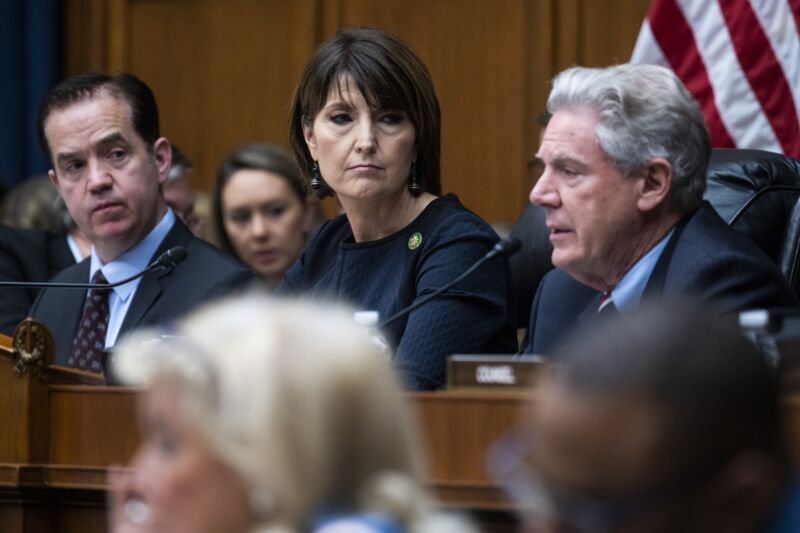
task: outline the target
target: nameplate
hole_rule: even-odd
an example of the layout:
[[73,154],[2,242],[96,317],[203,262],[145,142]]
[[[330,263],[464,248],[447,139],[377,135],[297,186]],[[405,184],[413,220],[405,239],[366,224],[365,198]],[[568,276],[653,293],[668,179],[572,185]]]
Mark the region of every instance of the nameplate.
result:
[[471,355],[453,355],[448,358],[447,377],[447,389],[466,388],[529,388],[536,385],[543,361],[539,356]]

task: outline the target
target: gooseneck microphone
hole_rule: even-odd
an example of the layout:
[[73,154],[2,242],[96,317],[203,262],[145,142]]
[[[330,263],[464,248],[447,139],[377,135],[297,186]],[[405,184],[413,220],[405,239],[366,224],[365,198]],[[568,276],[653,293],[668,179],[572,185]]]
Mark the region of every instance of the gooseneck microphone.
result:
[[515,238],[504,239],[496,243],[493,248],[459,276],[448,283],[425,296],[415,301],[410,305],[391,316],[377,325],[378,329],[381,329],[388,325],[405,316],[436,297],[466,278],[486,262],[491,259],[498,256],[509,256],[517,252],[521,247],[521,242]]
[[188,257],[188,252],[184,246],[177,246],[167,250],[158,257],[143,273],[152,267],[153,268],[160,266],[167,269],[175,268],[176,265],[184,261]]
[[189,254],[184,246],[176,246],[163,253],[154,261],[139,273],[117,282],[104,284],[78,283],[36,282],[0,281],[0,287],[37,288],[61,288],[84,289],[110,289],[125,284],[138,278],[151,271],[162,269],[167,270],[172,270],[178,264],[185,260]]

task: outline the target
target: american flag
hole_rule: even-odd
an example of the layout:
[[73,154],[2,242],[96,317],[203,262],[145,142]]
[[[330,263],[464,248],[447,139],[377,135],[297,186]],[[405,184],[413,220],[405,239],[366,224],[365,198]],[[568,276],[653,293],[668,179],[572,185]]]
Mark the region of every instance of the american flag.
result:
[[797,34],[800,23],[800,0],[653,0],[639,35],[631,60],[635,63],[659,64],[671,68],[682,80],[702,108],[713,146],[763,149],[800,158],[800,39]]

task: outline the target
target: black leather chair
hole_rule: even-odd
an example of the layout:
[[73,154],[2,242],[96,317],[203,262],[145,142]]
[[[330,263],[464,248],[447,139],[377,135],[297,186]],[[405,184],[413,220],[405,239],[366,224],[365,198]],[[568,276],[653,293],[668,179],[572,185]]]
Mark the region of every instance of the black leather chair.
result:
[[737,149],[714,149],[712,154],[707,173],[707,189],[705,197],[730,226],[747,236],[764,250],[777,264],[796,294],[800,297],[800,251],[799,247],[800,233],[800,161],[780,154],[759,150]]
[[[754,241],[776,262],[796,294],[800,299],[800,183],[800,161],[780,154],[759,150],[737,149],[714,149],[708,166],[706,198],[728,224]],[[519,239],[522,244],[521,250],[510,258],[513,289],[516,302],[519,327],[527,327],[533,298],[542,278],[552,267],[550,260],[552,249],[545,224],[544,208],[528,204],[511,230],[511,236]]]
[[529,324],[531,307],[535,293],[543,276],[554,267],[551,262],[552,247],[545,221],[545,209],[528,203],[512,228],[509,237],[518,239],[522,245],[520,250],[509,258],[511,270],[512,288],[516,306],[518,328],[527,328]]

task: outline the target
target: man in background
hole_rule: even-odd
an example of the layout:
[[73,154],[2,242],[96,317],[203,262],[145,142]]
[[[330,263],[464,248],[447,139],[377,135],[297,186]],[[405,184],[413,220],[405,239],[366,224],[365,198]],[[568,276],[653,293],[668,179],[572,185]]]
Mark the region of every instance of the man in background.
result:
[[[47,175],[30,177],[9,192],[0,203],[0,280],[8,282],[43,282],[49,280],[62,270],[81,261],[90,254],[92,244],[75,224],[57,190]],[[165,202],[181,220],[197,236],[203,239],[203,224],[194,211],[194,196],[187,175],[191,170],[191,162],[173,145],[173,158],[164,189]],[[17,325],[26,317],[40,290],[34,287],[0,287],[0,334],[12,335]]]
[[167,179],[164,185],[164,192],[165,202],[189,229],[199,238],[205,238],[205,222],[200,218],[195,210],[195,194],[191,186],[189,176],[192,172],[193,165],[186,155],[176,146],[172,143],[172,160],[171,167],[167,175]]
[[[30,177],[9,191],[1,204],[0,245],[0,280],[7,282],[45,282],[62,270],[80,261],[90,253],[91,244],[74,223],[57,191],[46,175]],[[12,335],[17,325],[26,317],[39,292],[39,288],[23,287],[0,287],[0,334]]]
[[39,124],[40,141],[53,166],[48,175],[62,196],[73,219],[93,244],[90,257],[58,275],[53,281],[76,283],[111,283],[125,279],[143,270],[165,252],[176,247],[183,247],[188,253],[186,260],[172,268],[159,268],[133,281],[112,289],[93,289],[88,292],[71,289],[44,289],[31,309],[31,315],[51,329],[56,339],[56,362],[94,372],[103,372],[102,352],[114,346],[118,337],[140,326],[168,323],[202,302],[240,287],[252,279],[251,273],[234,260],[193,235],[164,202],[163,189],[171,163],[171,148],[168,140],[160,136],[157,104],[149,87],[136,77],[125,73],[112,76],[100,73],[89,73],[66,79],[49,92],[40,111]]
[[555,78],[548,102],[549,119],[537,156],[545,168],[529,195],[532,203],[544,207],[555,269],[543,277],[532,306],[526,353],[548,354],[567,338],[573,326],[607,313],[635,313],[642,301],[676,294],[698,299],[722,314],[758,307],[796,306],[793,293],[775,264],[753,243],[727,226],[703,197],[710,145],[700,109],[672,70],[650,65],[620,65],[603,69],[571,68]]

